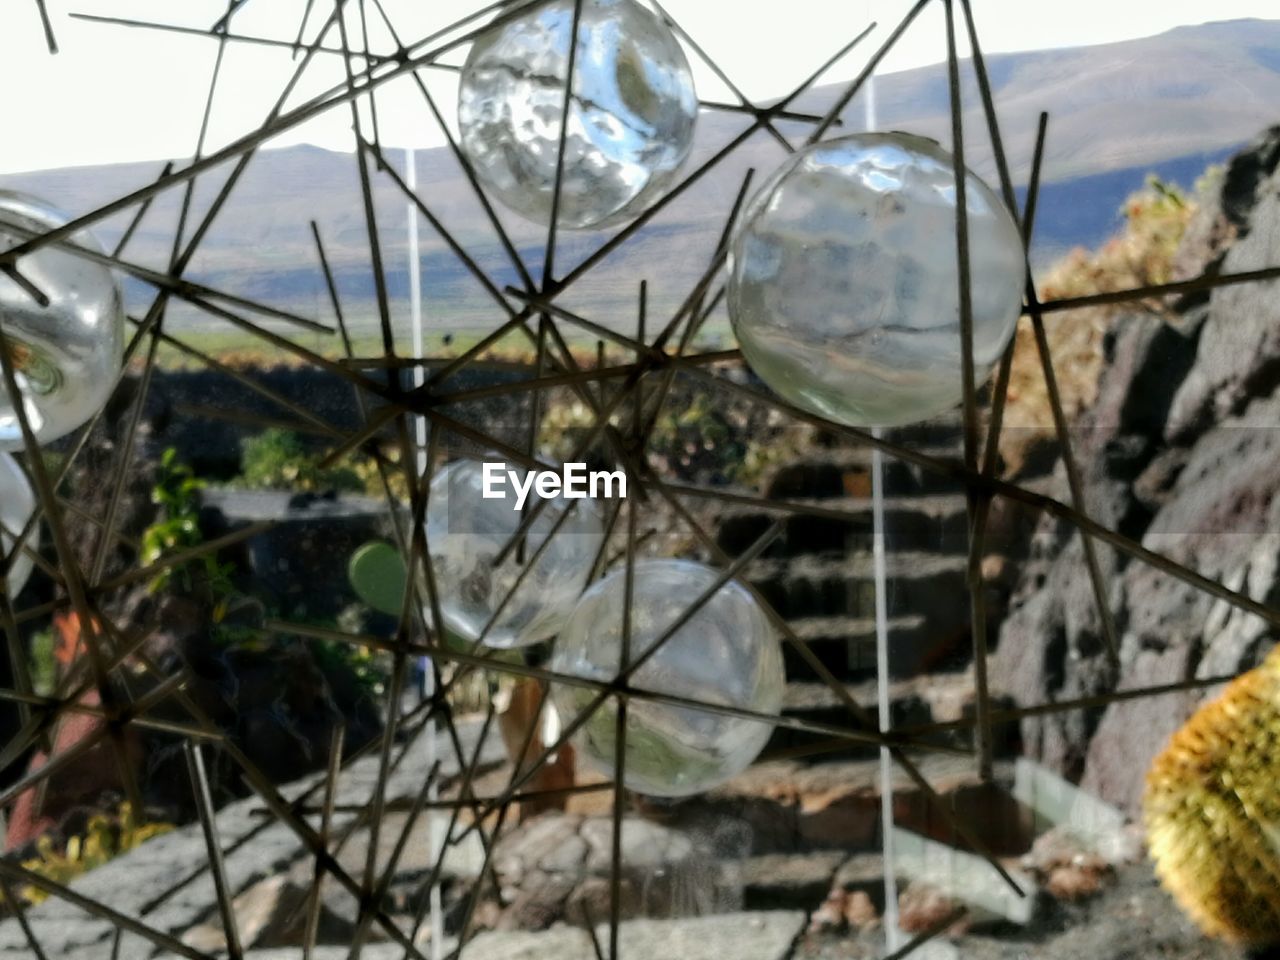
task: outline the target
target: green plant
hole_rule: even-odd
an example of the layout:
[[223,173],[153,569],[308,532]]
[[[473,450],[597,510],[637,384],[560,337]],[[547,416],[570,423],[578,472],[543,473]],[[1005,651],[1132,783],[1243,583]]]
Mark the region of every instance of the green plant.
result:
[[814,445],[818,431],[809,424],[799,423],[771,409],[765,416],[762,423],[754,423],[742,429],[748,438],[745,452],[740,462],[732,466],[730,474],[734,482],[750,487],[757,486],[775,467],[795,460]]
[[389,665],[390,656],[365,645],[311,638],[306,642],[317,665],[326,673],[348,671],[358,686],[375,697],[384,694],[391,671]]
[[[204,486],[188,466],[178,461],[176,451],[170,447],[162,455],[156,481],[152,491],[152,502],[160,506],[160,517],[142,535],[142,565],[150,566],[175,553],[199,546],[204,540],[199,524],[200,493]],[[225,612],[225,602],[235,592],[230,580],[232,566],[218,564],[215,554],[207,553],[194,560],[170,566],[156,574],[149,584],[153,593],[173,586],[190,593],[198,582],[206,584],[220,612]],[[200,582],[193,572],[202,578]]]
[[29,671],[34,693],[44,696],[51,695],[56,688],[58,669],[55,653],[56,644],[53,627],[49,626],[35,633],[30,640]]
[[734,422],[732,410],[714,401],[703,392],[691,398],[690,403],[681,407],[666,404],[655,422],[650,444],[653,459],[658,460],[665,471],[678,478],[692,480],[702,478],[722,482],[729,480],[745,457],[748,445],[748,436],[739,423]]
[[[797,425],[774,411],[763,410],[759,404],[708,397],[703,391],[690,391],[678,382],[670,392],[656,419],[646,449],[651,465],[660,475],[683,482],[754,485],[774,464],[789,458],[811,442],[813,430],[806,425]],[[578,398],[553,397],[544,415],[539,434],[539,447],[544,454],[562,461],[573,458],[583,438],[595,427],[595,413]],[[598,439],[591,453],[607,459],[608,447]],[[619,413],[612,418],[616,426],[626,414]],[[579,453],[576,459],[588,459]]]
[[[380,469],[378,460],[371,456],[361,455],[352,456],[347,462],[365,493],[370,496],[381,499],[386,498],[389,487],[390,496],[395,500],[402,503],[408,503],[410,486],[404,471],[400,466],[400,446],[393,444],[384,449],[380,455],[385,467]],[[388,485],[382,484],[384,474]]]
[[365,481],[351,465],[345,463],[328,467],[321,467],[321,457],[308,449],[300,436],[293,432],[277,428],[272,428],[245,441],[242,447],[241,473],[236,482],[252,488],[293,490],[305,492],[329,490],[362,492],[366,487]]
[[[153,592],[167,589],[199,593],[201,600],[209,605],[210,640],[222,649],[269,650],[277,642],[252,626],[228,621],[228,614],[236,609],[257,604],[256,600],[241,593],[232,582],[233,565],[219,563],[214,553],[206,553],[195,559],[168,568],[154,577],[149,586]],[[162,457],[152,498],[161,508],[161,517],[143,533],[143,564],[151,565],[176,552],[199,546],[204,540],[199,524],[200,493],[204,485],[187,466],[178,462],[175,451],[170,448]],[[317,641],[308,643],[318,666],[349,671],[358,684],[376,693],[384,689],[386,672],[373,650],[348,644]],[[324,622],[317,625],[333,628],[334,622]]]

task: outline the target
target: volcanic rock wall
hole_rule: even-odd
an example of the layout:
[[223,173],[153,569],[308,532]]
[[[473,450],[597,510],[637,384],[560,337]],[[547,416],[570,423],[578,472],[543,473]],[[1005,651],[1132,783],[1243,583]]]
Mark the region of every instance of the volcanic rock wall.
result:
[[[1087,508],[1091,517],[1181,564],[1269,605],[1280,601],[1280,405],[1280,280],[1222,286],[1210,293],[1189,293],[1176,304],[1172,320],[1135,312],[1116,323],[1107,339],[1108,361],[1096,405],[1079,422],[1072,436],[1087,490]],[[992,687],[1027,705],[1232,674],[1254,667],[1276,639],[1274,627],[1128,555],[1099,544],[1099,558],[1119,642],[1115,657],[1109,650],[1084,563],[1081,541],[1071,525],[1045,517],[1037,532],[992,663]],[[1149,761],[1207,693],[1196,691],[1139,698],[1102,707],[1027,719],[1022,730],[1026,752],[1124,808],[1136,811]],[[1280,127],[1269,130],[1229,164],[1221,186],[1196,215],[1177,259],[1178,280],[1208,273],[1234,274],[1280,264]],[[1055,496],[1067,499],[1062,467]]]

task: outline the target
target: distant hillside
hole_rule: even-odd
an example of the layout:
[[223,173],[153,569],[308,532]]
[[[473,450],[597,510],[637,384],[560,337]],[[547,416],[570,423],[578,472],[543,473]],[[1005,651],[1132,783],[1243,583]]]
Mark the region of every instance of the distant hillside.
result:
[[[1047,109],[1051,117],[1035,258],[1041,262],[1075,244],[1096,244],[1116,228],[1119,205],[1151,172],[1189,187],[1208,164],[1222,159],[1264,127],[1280,120],[1280,21],[1253,20],[1180,28],[1156,37],[1092,47],[991,56],[988,63],[1015,180],[1025,183],[1038,113]],[[327,317],[328,308],[308,225],[313,217],[321,227],[345,302],[356,315],[368,318],[373,289],[353,156],[304,146],[259,153],[193,263],[193,275],[218,287]],[[755,166],[763,176],[783,158],[781,148],[767,136],[757,135],[606,262],[562,301],[607,323],[630,325],[637,280],[651,278],[651,302],[656,312],[674,309],[697,279],[746,168]],[[452,156],[442,149],[418,153],[420,195],[500,285],[516,279]],[[82,212],[155,179],[161,163],[66,169],[0,177],[0,188],[22,189],[45,197],[72,213]],[[880,127],[917,132],[950,142],[945,66],[937,65],[878,78],[876,90]],[[428,314],[437,325],[490,326],[494,321],[491,303],[443,244],[424,224],[423,256]],[[407,292],[404,200],[387,177],[379,177],[375,194],[392,294],[399,298]],[[182,191],[159,198],[128,250],[131,259],[164,268]],[[995,177],[973,72],[966,69],[966,147],[971,166],[983,176]],[[743,129],[747,121],[738,114],[703,113],[692,165],[707,157]],[[523,255],[540,273],[542,230],[513,216],[504,217]],[[557,271],[562,273],[602,242],[598,234],[563,233]],[[821,113],[839,93],[839,87],[821,87],[803,97],[796,107]],[[215,194],[226,173],[217,172],[201,180],[194,209],[198,214]],[[120,216],[97,230],[107,244],[117,239],[128,220]],[[859,129],[864,106],[856,99],[847,109],[845,130]],[[783,129],[798,143],[804,128],[791,124]]]
[[[987,60],[1006,144],[1016,175],[1024,178],[1029,167],[1038,115],[1044,109],[1051,114],[1045,172],[1048,182],[1151,164],[1210,151],[1251,138],[1259,129],[1280,119],[1280,20],[1237,20],[1176,29],[1154,37],[1097,46],[989,56]],[[943,65],[882,77],[876,90],[882,125],[893,127],[902,123],[944,142],[950,139],[948,86]],[[975,80],[964,70],[966,145],[979,156],[975,169],[985,175],[986,132]]]

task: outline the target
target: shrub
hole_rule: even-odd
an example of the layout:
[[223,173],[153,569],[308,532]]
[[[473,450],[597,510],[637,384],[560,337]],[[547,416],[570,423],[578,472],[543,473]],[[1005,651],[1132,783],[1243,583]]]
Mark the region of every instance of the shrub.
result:
[[[190,467],[178,462],[176,451],[170,447],[162,456],[155,484],[152,491],[152,502],[160,507],[160,517],[143,532],[141,564],[149,566],[172,554],[199,546],[204,540],[199,524],[200,494],[205,484],[195,477]],[[209,553],[191,562],[170,567],[157,574],[150,583],[152,593],[174,586],[188,593],[197,587],[192,572],[204,575],[202,584],[207,584],[215,601],[224,599],[234,591],[230,581],[231,568],[219,564],[215,555]]]
[[[1074,250],[1046,274],[1038,290],[1042,300],[1076,297],[1164,283],[1171,279],[1174,256],[1212,173],[1203,178],[1194,197],[1151,176],[1142,190],[1131,195],[1121,209],[1125,226],[1096,251]],[[1103,351],[1105,335],[1120,317],[1143,313],[1162,318],[1168,313],[1166,305],[1156,300],[1055,313],[1043,320],[1065,416],[1069,422],[1094,403],[1105,359]],[[1007,463],[1016,468],[1026,445],[1053,432],[1053,418],[1031,321],[1024,318],[1018,325],[1004,422],[1009,431],[1000,444]]]
[[262,489],[279,489],[303,492],[332,490],[343,491],[364,491],[365,483],[355,469],[345,464],[322,468],[319,463],[323,458],[309,450],[299,435],[293,432],[277,428],[272,428],[244,442],[242,449],[242,471],[237,482],[245,486]]
[[[812,441],[813,430],[751,400],[708,394],[704,387],[677,379],[656,418],[646,449],[649,462],[659,476],[681,482],[717,485],[731,484],[754,485],[771,466],[790,457]],[[565,461],[595,425],[595,415],[579,398],[554,394],[542,421],[538,443],[543,454]],[[613,463],[610,449],[599,439],[587,455],[577,458]],[[615,425],[633,414],[626,404],[622,411],[613,415]]]

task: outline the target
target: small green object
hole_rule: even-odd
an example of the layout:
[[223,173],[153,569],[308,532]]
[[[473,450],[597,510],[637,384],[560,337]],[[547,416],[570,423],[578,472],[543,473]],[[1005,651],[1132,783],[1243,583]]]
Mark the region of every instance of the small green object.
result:
[[368,606],[383,613],[398,617],[402,610],[407,580],[407,569],[402,557],[390,543],[374,541],[363,545],[353,554],[349,563],[348,576],[355,593]]
[[[382,541],[370,541],[357,549],[350,559],[348,569],[349,580],[356,594],[365,605],[375,610],[399,618],[401,611],[408,578],[406,565],[400,553],[389,543]],[[474,653],[475,643],[446,628],[442,637],[445,648],[458,652]],[[519,649],[511,650],[482,650],[482,654],[502,663],[523,663],[523,655]]]

